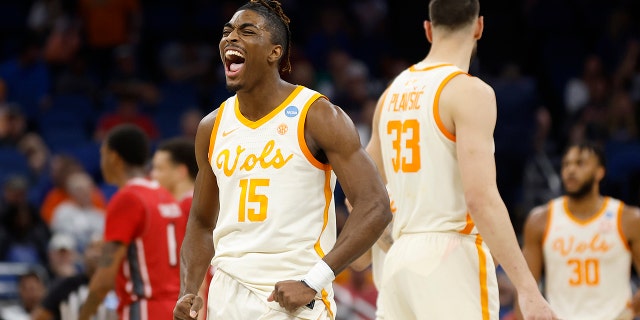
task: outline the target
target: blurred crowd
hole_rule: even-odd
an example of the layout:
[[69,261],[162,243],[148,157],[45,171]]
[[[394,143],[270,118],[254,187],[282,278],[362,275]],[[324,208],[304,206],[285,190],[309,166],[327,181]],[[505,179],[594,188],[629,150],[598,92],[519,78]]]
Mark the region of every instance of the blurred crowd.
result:
[[[38,305],[49,285],[58,279],[86,271],[84,250],[103,230],[105,206],[115,188],[104,183],[100,172],[99,147],[105,131],[125,121],[139,125],[155,143],[177,136],[193,139],[200,118],[217,107],[228,95],[217,47],[223,24],[244,1],[194,0],[9,0],[0,2],[0,181],[2,188],[0,203],[0,300],[13,303],[25,315]],[[498,106],[498,122],[495,133],[498,185],[511,214],[515,229],[519,232],[527,211],[563,192],[558,174],[559,159],[565,145],[588,138],[604,145],[608,160],[603,192],[637,206],[640,202],[640,3],[636,1],[579,1],[523,0],[519,1],[484,1],[481,8],[486,28],[470,73],[486,80],[495,89]],[[292,22],[292,71],[285,79],[322,92],[352,117],[364,143],[369,139],[371,116],[380,93],[395,75],[427,54],[428,46],[421,25],[427,14],[427,1],[412,2],[380,0],[322,1],[316,2],[281,0]],[[344,319],[369,319],[373,313],[376,293],[368,273],[345,271],[337,280],[336,298],[345,305],[340,316]],[[342,205],[344,197],[337,187],[336,202],[341,217],[347,214]],[[8,319],[21,319],[12,314]]]

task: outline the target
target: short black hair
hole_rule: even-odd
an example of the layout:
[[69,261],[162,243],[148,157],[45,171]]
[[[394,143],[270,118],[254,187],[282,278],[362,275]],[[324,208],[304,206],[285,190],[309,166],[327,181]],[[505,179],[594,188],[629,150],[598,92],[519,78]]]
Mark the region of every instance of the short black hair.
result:
[[149,141],[147,136],[141,128],[132,124],[122,124],[115,127],[108,132],[105,139],[105,143],[108,148],[116,152],[123,160],[127,165],[139,167],[145,166],[149,155]]
[[195,155],[195,145],[193,141],[187,138],[175,137],[161,142],[158,146],[157,151],[165,151],[169,153],[172,162],[176,164],[184,164],[187,168],[191,179],[195,180],[198,171],[198,167]]
[[251,10],[259,14],[264,17],[267,23],[266,27],[267,27],[272,36],[271,41],[275,44],[280,45],[284,48],[284,53],[280,60],[281,72],[291,72],[290,54],[291,34],[289,23],[290,25],[290,20],[284,13],[279,1],[271,0],[251,0],[239,8],[237,11],[246,10]]
[[588,151],[593,153],[596,157],[598,161],[601,166],[606,168],[606,158],[604,149],[601,145],[592,141],[583,141],[571,144],[565,149],[563,155],[563,159],[571,149],[576,148],[580,151]]
[[429,16],[432,24],[437,27],[441,26],[451,30],[456,30],[467,25],[479,16],[480,7],[479,0],[431,0],[429,4]]

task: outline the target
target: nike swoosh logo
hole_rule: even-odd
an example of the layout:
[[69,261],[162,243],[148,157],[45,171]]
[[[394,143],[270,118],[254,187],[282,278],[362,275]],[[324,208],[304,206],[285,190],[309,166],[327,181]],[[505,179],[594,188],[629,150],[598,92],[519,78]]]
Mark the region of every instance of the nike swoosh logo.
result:
[[225,137],[230,134],[239,129],[240,128],[236,128],[228,131],[224,131],[222,134],[223,137]]

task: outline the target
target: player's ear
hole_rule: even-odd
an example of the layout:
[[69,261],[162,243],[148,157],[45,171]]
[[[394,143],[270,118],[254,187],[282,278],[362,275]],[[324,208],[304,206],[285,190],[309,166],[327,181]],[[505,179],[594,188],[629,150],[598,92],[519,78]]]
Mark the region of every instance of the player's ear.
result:
[[430,44],[433,40],[433,31],[432,29],[433,27],[431,22],[427,20],[426,19],[423,23],[423,25],[425,32],[426,37]]
[[275,45],[272,49],[268,57],[268,61],[271,63],[276,63],[279,61],[283,54],[283,47],[280,45]]
[[596,172],[596,177],[597,181],[601,181],[604,177],[606,173],[606,169],[602,166],[599,166]]
[[477,41],[478,40],[482,37],[484,26],[483,16],[479,16],[475,23],[474,30],[474,37]]

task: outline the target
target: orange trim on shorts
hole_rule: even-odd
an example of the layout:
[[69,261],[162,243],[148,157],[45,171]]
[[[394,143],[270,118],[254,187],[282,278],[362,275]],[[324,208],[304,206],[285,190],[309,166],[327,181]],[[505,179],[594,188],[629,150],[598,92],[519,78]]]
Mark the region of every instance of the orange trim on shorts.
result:
[[466,224],[463,230],[459,231],[459,233],[469,235],[473,230],[475,226],[475,225],[469,213],[467,211],[466,220]]
[[256,129],[271,119],[276,115],[283,109],[288,106],[290,102],[294,99],[303,88],[302,86],[297,86],[287,98],[278,106],[265,116],[255,121],[250,120],[245,117],[240,111],[238,98],[236,96],[234,109],[236,116],[239,121],[246,126],[252,129]]
[[324,289],[322,289],[321,292],[322,297],[322,301],[325,306],[328,313],[331,319],[335,319],[335,318],[331,309],[331,304],[329,300],[327,299],[328,295],[327,291]]
[[552,221],[553,215],[553,200],[548,202],[548,211],[546,223],[544,233],[543,231],[542,242],[540,243],[544,244],[548,236],[550,229]]
[[623,231],[622,226],[622,215],[624,207],[624,203],[620,200],[619,208],[617,212],[617,227],[618,233],[625,247],[628,251],[632,251],[631,250],[628,240]]
[[441,93],[444,88],[449,81],[454,77],[460,74],[466,74],[461,71],[456,71],[451,74],[445,78],[439,86],[436,92],[433,105],[433,114],[436,124],[440,131],[445,137],[454,142],[456,141],[456,137],[453,133],[449,132],[442,122],[439,113],[439,101]]
[[441,67],[446,66],[453,66],[453,64],[443,63],[444,64],[440,64],[426,67],[422,69],[418,69],[415,64],[409,67],[409,71],[414,72],[419,72],[426,71]]
[[489,308],[487,270],[487,257],[482,246],[482,237],[478,234],[475,242],[478,253],[479,267],[480,292],[480,296],[482,313],[482,320],[489,320],[490,318]]
[[605,211],[606,208],[609,200],[609,197],[605,197],[602,205],[598,212],[588,219],[584,220],[581,220],[577,218],[573,215],[569,209],[568,204],[568,199],[565,195],[563,198],[563,206],[566,213],[569,218],[576,223],[580,225],[586,225],[600,217]]
[[298,140],[301,150],[309,162],[314,166],[321,170],[331,170],[331,166],[329,164],[325,164],[319,161],[314,157],[309,149],[305,139],[305,129],[306,117],[311,105],[320,98],[325,96],[318,93],[311,97],[312,98],[307,101],[302,110],[300,115],[298,127]]
[[210,164],[211,162],[212,154],[214,147],[218,129],[219,129],[219,125],[221,120],[223,111],[226,103],[226,101],[222,103],[221,104],[216,115],[216,116],[210,137],[210,141],[208,153],[208,158]]

